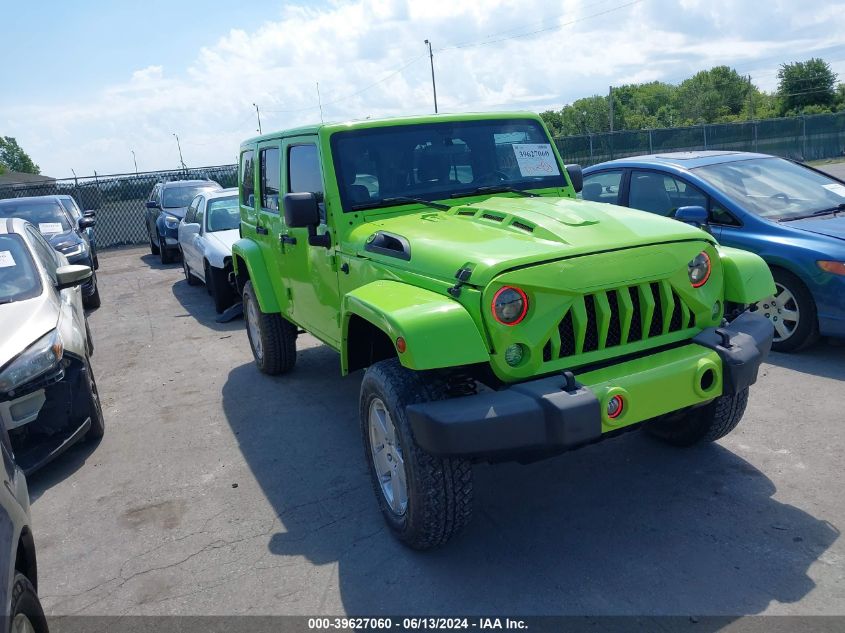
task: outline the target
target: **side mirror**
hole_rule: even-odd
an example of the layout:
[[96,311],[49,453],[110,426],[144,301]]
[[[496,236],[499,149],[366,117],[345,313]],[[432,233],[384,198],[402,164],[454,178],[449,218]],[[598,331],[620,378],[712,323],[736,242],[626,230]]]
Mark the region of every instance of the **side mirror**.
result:
[[82,230],[96,226],[96,220],[92,217],[88,216],[84,216],[78,220],[78,227]]
[[89,217],[93,218],[96,214],[95,210],[90,209],[88,210],[83,211],[83,217]]
[[581,166],[577,164],[570,164],[565,167],[576,193],[581,192],[583,187],[583,175]]
[[157,202],[153,201],[147,201],[144,206],[148,209],[156,209],[160,208]]
[[58,290],[62,290],[80,285],[90,278],[93,273],[92,269],[88,266],[80,265],[67,265],[56,268],[56,277],[57,281],[56,286]]
[[708,224],[708,213],[704,207],[700,206],[684,206],[678,208],[675,212],[674,217],[675,219],[692,225],[700,228]]
[[322,246],[326,248],[331,248],[331,239],[329,234],[317,234],[316,229],[320,222],[320,212],[317,199],[314,193],[304,192],[285,194],[283,200],[285,223],[289,228],[308,228],[308,243],[312,246]]

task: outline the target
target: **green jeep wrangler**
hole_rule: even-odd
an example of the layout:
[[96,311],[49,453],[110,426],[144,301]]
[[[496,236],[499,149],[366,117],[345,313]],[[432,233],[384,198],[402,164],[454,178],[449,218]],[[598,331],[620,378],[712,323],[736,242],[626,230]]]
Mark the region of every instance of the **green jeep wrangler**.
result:
[[[709,233],[685,222],[575,198],[582,182],[579,166],[565,167],[540,117],[526,113],[426,116],[318,125],[259,136],[240,145],[239,172],[242,238],[233,247],[235,279],[241,293],[249,341],[260,371],[279,375],[295,367],[297,334],[305,330],[340,353],[342,374],[364,369],[359,402],[361,433],[378,503],[389,526],[408,546],[423,549],[443,544],[468,523],[471,515],[473,460],[533,460],[576,448],[639,426],[673,445],[720,439],[734,428],[744,413],[749,390],[772,343],[772,324],[743,308],[775,292],[768,266],[753,253],[720,247]],[[706,222],[701,208],[685,207],[675,217]]]

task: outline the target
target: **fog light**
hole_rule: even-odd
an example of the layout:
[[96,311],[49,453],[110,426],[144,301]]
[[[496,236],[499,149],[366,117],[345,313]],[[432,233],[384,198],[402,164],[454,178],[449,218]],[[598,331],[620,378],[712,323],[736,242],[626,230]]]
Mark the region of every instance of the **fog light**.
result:
[[624,403],[623,398],[619,395],[615,395],[608,401],[607,410],[607,414],[609,419],[614,419],[620,416],[624,408]]
[[524,357],[525,347],[519,343],[510,345],[506,348],[504,356],[506,361],[510,366],[514,367],[520,364]]

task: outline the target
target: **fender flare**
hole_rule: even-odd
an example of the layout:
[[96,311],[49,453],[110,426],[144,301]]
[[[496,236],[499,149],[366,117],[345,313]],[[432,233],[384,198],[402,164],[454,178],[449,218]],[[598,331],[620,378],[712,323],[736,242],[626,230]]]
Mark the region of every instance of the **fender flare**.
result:
[[344,296],[342,304],[342,329],[341,358],[343,374],[348,373],[348,336],[351,317],[357,315],[386,334],[395,347],[396,341],[401,336],[406,342],[406,351],[397,355],[403,367],[415,370],[426,370],[488,362],[490,353],[471,315],[461,304],[450,298],[422,288],[392,280],[378,280],[357,288]]
[[[243,238],[234,243],[232,250],[232,258],[233,267],[236,278],[240,279],[245,271],[253,286],[261,311],[265,313],[276,313],[281,312],[281,307],[278,301],[259,246],[252,240]],[[238,264],[241,260],[246,264],[247,271],[241,270]]]
[[752,304],[776,293],[774,281],[768,264],[759,256],[751,252],[724,246],[717,247],[722,266],[724,278],[724,297],[726,301],[742,304]]

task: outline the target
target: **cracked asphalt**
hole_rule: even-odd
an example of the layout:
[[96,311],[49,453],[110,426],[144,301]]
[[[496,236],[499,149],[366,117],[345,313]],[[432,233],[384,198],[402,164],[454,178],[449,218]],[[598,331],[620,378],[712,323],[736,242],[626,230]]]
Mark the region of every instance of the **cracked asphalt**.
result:
[[128,248],[101,253],[99,277],[104,306],[90,316],[96,349],[93,363],[106,414],[107,432],[99,446],[80,445],[30,479],[41,596],[47,614],[165,615],[296,614],[593,614],[845,614],[845,547],[839,535],[845,520],[843,492],[845,348],[824,341],[799,356],[774,355],[753,389],[746,417],[735,432],[715,445],[684,450],[668,448],[636,432],[537,464],[475,467],[476,513],[468,532],[439,551],[421,554],[403,548],[385,531],[366,472],[356,415],[360,374],[341,379],[338,357],[309,336],[300,336],[298,365],[291,375],[269,379],[254,368],[242,320],[219,325],[205,288],[187,286],[179,264],[163,267],[143,248]]

